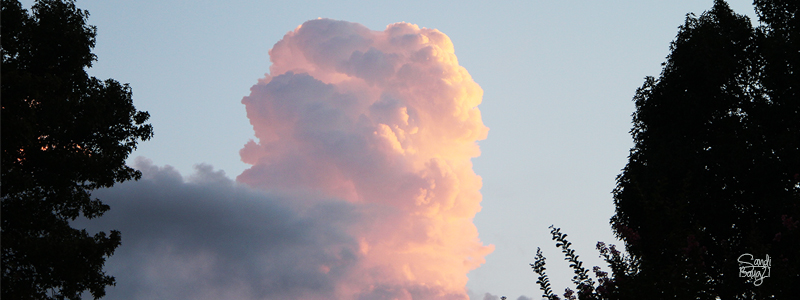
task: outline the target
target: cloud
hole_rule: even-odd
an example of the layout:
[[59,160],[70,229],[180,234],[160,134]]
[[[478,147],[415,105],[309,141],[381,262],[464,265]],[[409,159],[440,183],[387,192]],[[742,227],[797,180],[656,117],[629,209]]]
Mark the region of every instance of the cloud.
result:
[[488,293],[485,293],[483,299],[484,300],[499,300],[502,298],[499,296]]
[[[498,300],[502,299],[502,296],[495,295],[487,292],[482,295],[477,294],[471,291],[467,291],[470,297],[470,299],[477,300]],[[534,299],[523,295],[521,295],[515,300],[532,300]],[[509,299],[511,298],[506,298]]]
[[116,229],[122,231],[122,245],[106,264],[107,273],[117,277],[117,286],[108,289],[108,299],[467,299],[467,273],[481,265],[494,246],[482,244],[472,220],[481,207],[481,178],[473,172],[471,159],[481,154],[477,142],[488,135],[478,108],[483,92],[457,60],[451,40],[441,32],[406,23],[391,24],[383,31],[372,31],[359,24],[325,19],[308,21],[287,35],[270,50],[271,70],[242,101],[258,140],[249,140],[240,152],[241,159],[252,166],[233,180],[206,164],[197,165],[195,173],[185,178],[169,166],[156,166],[145,159],[137,159],[134,167],[143,171],[143,179],[98,191],[94,194],[113,208],[99,220],[76,220],[75,225],[94,231]]
[[[487,292],[482,294],[478,292],[471,290],[467,290],[467,294],[469,295],[469,299],[474,300],[498,300],[502,299],[503,296],[495,295],[491,293]],[[522,295],[515,299],[518,300],[533,300],[533,298]],[[515,298],[509,297],[506,298],[509,299],[513,299]]]
[[135,167],[143,171],[145,177],[137,182],[126,182],[109,189],[99,190],[93,194],[112,207],[103,217],[92,220],[79,220],[73,225],[93,231],[115,229],[122,231],[122,245],[105,265],[107,273],[117,278],[117,285],[107,289],[109,299],[330,299],[339,284],[360,260],[358,241],[347,232],[349,227],[363,219],[355,205],[339,201],[317,200],[313,205],[297,206],[285,197],[254,190],[235,183],[220,171],[213,171],[209,165],[196,166],[196,173],[186,179],[169,166],[158,167],[139,157]]
[[494,247],[482,245],[472,219],[480,209],[481,178],[473,172],[471,159],[481,154],[476,141],[486,138],[488,130],[483,123],[478,108],[483,92],[457,60],[452,42],[441,32],[406,23],[391,24],[383,31],[372,31],[359,24],[318,18],[305,23],[289,33],[270,50],[272,65],[268,74],[251,88],[251,94],[242,100],[258,141],[250,140],[240,152],[243,162],[253,165],[237,177],[238,181],[260,189],[291,194],[297,191],[341,200],[364,208],[370,226],[355,226],[351,232],[359,244],[360,261],[342,287],[344,297],[371,299],[466,299],[467,273],[485,262],[484,258]]

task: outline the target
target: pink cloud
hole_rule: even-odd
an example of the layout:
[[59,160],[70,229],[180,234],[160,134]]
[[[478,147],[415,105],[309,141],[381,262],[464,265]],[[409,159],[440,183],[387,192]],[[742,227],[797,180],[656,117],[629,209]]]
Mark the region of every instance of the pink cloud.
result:
[[[258,141],[249,141],[240,152],[242,160],[252,166],[237,177],[238,181],[260,189],[292,194],[298,191],[348,202],[360,206],[365,217],[348,232],[359,242],[358,262],[336,286],[336,299],[466,299],[467,273],[485,262],[484,258],[494,247],[482,245],[472,219],[481,208],[481,179],[472,169],[471,159],[480,155],[477,141],[486,138],[488,130],[483,124],[478,106],[482,98],[482,90],[458,63],[451,40],[441,32],[406,23],[391,24],[383,31],[372,31],[359,24],[319,18],[305,23],[289,33],[270,50],[271,72],[251,88],[251,94],[242,100]],[[335,266],[321,265],[320,272],[325,273]]]

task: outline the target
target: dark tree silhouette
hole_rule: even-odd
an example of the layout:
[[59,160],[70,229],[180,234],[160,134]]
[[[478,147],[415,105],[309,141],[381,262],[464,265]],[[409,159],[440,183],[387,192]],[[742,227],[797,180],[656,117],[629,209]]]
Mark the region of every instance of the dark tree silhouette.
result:
[[[572,243],[567,240],[567,234],[561,232],[560,228],[550,225],[552,238],[556,243],[556,247],[560,248],[575,274],[572,279],[575,289],[566,288],[563,297],[567,300],[575,300],[626,299],[630,292],[638,287],[630,285],[626,279],[638,271],[638,267],[630,257],[617,250],[615,245],[608,246],[604,243],[598,242],[596,247],[600,255],[612,270],[611,276],[596,265],[592,269],[592,273],[597,280],[596,282],[589,276],[589,270],[583,267],[583,263],[572,247]],[[534,263],[530,265],[539,276],[536,282],[543,292],[542,297],[549,300],[560,300],[561,298],[553,291],[546,272],[546,260],[538,247]]]
[[[614,230],[625,242],[628,251],[641,268],[632,279],[636,285],[650,287],[636,293],[635,297],[714,299],[788,297],[797,293],[796,282],[800,282],[797,248],[799,239],[795,230],[800,196],[798,181],[800,149],[797,110],[799,99],[794,95],[787,96],[800,82],[784,70],[783,57],[771,52],[785,53],[791,49],[775,41],[781,31],[796,36],[796,29],[784,31],[776,29],[771,24],[787,21],[781,17],[757,30],[752,28],[748,18],[733,13],[724,1],[716,1],[713,8],[698,18],[688,17],[672,45],[670,54],[659,79],[648,78],[636,94],[633,135],[635,144],[614,194],[616,214],[612,219]],[[761,258],[769,255],[775,259],[770,278],[757,287],[740,276],[738,257],[746,252]],[[780,1],[765,1],[757,6],[763,21],[766,5],[779,5]]]
[[90,195],[91,190],[142,177],[139,172],[125,165],[125,160],[139,142],[152,137],[152,127],[144,122],[150,117],[147,112],[137,111],[133,105],[130,88],[111,79],[103,81],[88,76],[85,70],[97,59],[91,51],[95,44],[96,28],[85,23],[89,12],[76,8],[74,1],[43,0],[35,2],[29,14],[18,1],[2,0],[2,295],[2,299],[78,299],[85,290],[97,298],[104,296],[106,286],[114,284],[114,278],[105,274],[102,268],[105,261],[120,243],[119,231],[89,235],[86,231],[72,228],[69,222],[80,216],[95,219],[110,208]]
[[[681,27],[659,78],[648,77],[634,98],[636,106],[631,133],[635,143],[627,165],[617,179],[617,186],[613,193],[616,212],[611,221],[614,232],[624,241],[629,257],[612,266],[611,286],[604,287],[604,293],[578,293],[578,299],[713,299],[788,299],[800,294],[800,236],[800,99],[798,93],[800,86],[800,49],[797,1],[754,1],[762,25],[754,29],[747,17],[735,14],[723,0],[716,0],[712,9],[697,17],[689,15]],[[770,277],[756,285],[753,279],[740,276],[740,256],[748,253],[757,258],[771,257]]]

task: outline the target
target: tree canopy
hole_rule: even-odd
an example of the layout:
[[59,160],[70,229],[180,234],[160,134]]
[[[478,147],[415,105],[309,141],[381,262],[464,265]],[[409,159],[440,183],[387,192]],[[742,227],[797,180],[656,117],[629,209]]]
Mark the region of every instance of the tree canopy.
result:
[[102,265],[120,243],[120,233],[112,230],[109,235],[103,232],[92,235],[85,231],[72,228],[69,222],[79,217],[96,218],[110,208],[90,195],[92,190],[111,186],[118,182],[140,179],[141,173],[127,166],[124,161],[140,141],[148,140],[153,134],[151,125],[145,123],[149,117],[148,112],[137,111],[133,105],[131,88],[112,79],[103,81],[87,75],[86,71],[97,58],[91,51],[95,44],[96,28],[86,23],[89,13],[76,7],[74,1],[41,0],[36,2],[29,13],[17,0],[2,0],[2,299],[78,299],[85,290],[97,298],[102,297],[106,286],[114,284],[114,278],[104,273]]
[[[713,8],[698,18],[688,17],[674,42],[659,79],[648,78],[635,95],[636,108],[632,133],[635,143],[614,193],[616,213],[612,220],[615,231],[626,243],[626,248],[642,269],[632,279],[650,285],[652,289],[636,296],[655,296],[710,299],[750,298],[787,297],[797,292],[795,282],[800,282],[797,225],[800,214],[800,163],[800,135],[797,90],[800,81],[797,77],[797,33],[796,20],[797,6],[789,1],[759,1],[756,7],[764,26],[753,29],[748,18],[734,13],[724,1],[716,1]],[[747,278],[740,277],[738,257],[746,252],[759,257],[772,256],[775,262],[770,278],[760,285],[746,284]]]
[[[712,9],[697,17],[690,14],[680,28],[659,78],[647,77],[643,86],[636,91],[632,134],[635,144],[631,150],[628,163],[617,179],[617,186],[613,193],[616,212],[611,221],[613,230],[624,242],[629,257],[605,257],[612,267],[612,278],[607,279],[602,294],[591,289],[579,299],[641,299],[645,298],[710,299],[786,299],[800,294],[800,235],[800,99],[798,93],[800,86],[800,48],[797,1],[759,0],[754,2],[762,25],[754,28],[749,18],[734,13],[724,1],[716,0]],[[763,259],[768,255],[772,260],[770,276],[757,284],[752,278],[740,277],[740,258],[744,253]]]

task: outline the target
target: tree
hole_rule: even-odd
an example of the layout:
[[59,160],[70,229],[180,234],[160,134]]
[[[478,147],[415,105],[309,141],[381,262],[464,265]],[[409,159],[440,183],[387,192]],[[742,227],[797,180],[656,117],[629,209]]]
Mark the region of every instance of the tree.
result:
[[[712,9],[698,17],[688,15],[678,34],[659,78],[648,77],[633,97],[636,105],[631,133],[635,143],[613,193],[616,212],[611,221],[614,232],[624,241],[628,257],[599,243],[598,248],[611,267],[612,275],[597,286],[584,280],[576,281],[578,299],[788,299],[800,294],[800,235],[800,94],[800,49],[797,1],[757,0],[755,4],[762,25],[754,29],[748,18],[734,13],[724,1],[716,0]],[[757,281],[740,275],[740,259],[744,253],[760,258],[771,257],[770,277]],[[564,235],[554,228],[554,238],[577,272],[582,270]],[[555,298],[544,279],[544,258],[537,257],[534,267],[546,297]]]
[[[757,1],[757,9],[765,26],[754,30],[748,18],[733,13],[724,1],[716,0],[713,8],[698,18],[688,17],[671,47],[671,52],[659,79],[648,78],[635,95],[636,108],[632,133],[635,143],[614,193],[616,213],[611,222],[617,235],[626,242],[626,248],[641,269],[630,280],[648,289],[631,293],[635,297],[714,299],[785,298],[798,293],[795,282],[800,282],[797,248],[800,244],[796,229],[799,216],[800,181],[798,113],[796,59],[794,66],[787,65],[783,55],[795,48],[793,55],[797,56],[796,45],[775,41],[787,36],[797,38],[797,28],[775,27],[775,24],[795,23],[796,3],[792,14],[780,10],[791,6],[788,1]],[[739,276],[739,256],[746,253],[762,257],[769,255],[775,259],[771,277],[758,287]]]
[[104,295],[106,286],[114,284],[114,278],[104,273],[102,265],[120,243],[120,233],[112,230],[109,235],[103,232],[93,235],[71,227],[69,222],[80,216],[91,218],[100,217],[109,207],[91,196],[91,191],[141,177],[141,173],[125,165],[125,160],[138,143],[152,137],[152,126],[146,123],[150,114],[134,109],[130,87],[111,79],[103,81],[87,75],[86,70],[97,59],[91,51],[95,44],[96,28],[86,24],[89,13],[76,7],[73,1],[42,0],[35,2],[29,14],[18,1],[2,0],[2,284],[2,299],[78,299],[86,290],[96,299]]
[[[612,273],[605,272],[598,265],[591,268],[597,282],[590,278],[588,269],[583,267],[583,263],[567,239],[567,234],[561,232],[560,228],[550,225],[552,238],[556,243],[556,247],[560,248],[575,274],[572,279],[575,289],[566,288],[563,297],[568,300],[628,299],[627,295],[638,287],[631,285],[627,278],[638,272],[638,265],[628,256],[617,250],[615,245],[608,246],[602,242],[598,242],[596,246],[601,256],[611,269]],[[560,300],[561,298],[552,290],[548,275],[546,275],[546,260],[542,253],[538,247],[534,263],[530,265],[539,276],[536,282],[543,292],[542,297],[549,300]]]

